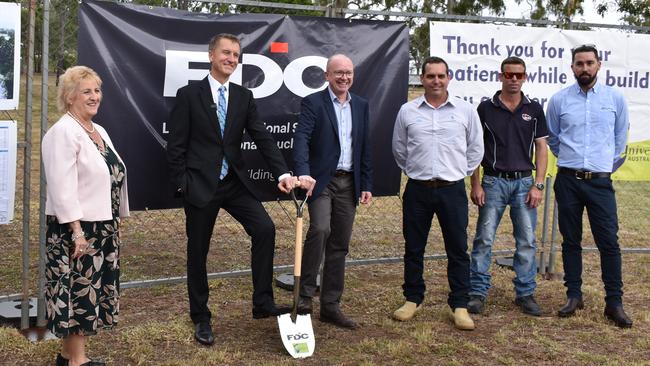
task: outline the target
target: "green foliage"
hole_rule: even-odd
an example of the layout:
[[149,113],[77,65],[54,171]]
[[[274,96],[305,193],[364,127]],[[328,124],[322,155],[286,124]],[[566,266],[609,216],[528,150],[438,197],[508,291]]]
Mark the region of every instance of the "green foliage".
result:
[[[293,9],[271,8],[260,7],[241,5],[236,6],[236,13],[276,13],[288,15],[313,16],[321,16],[324,14],[320,11],[314,11]],[[311,0],[264,0],[265,2],[280,3],[288,4],[305,5],[315,5]]]
[[650,0],[618,0],[614,1],[602,1],[597,6],[597,10],[598,14],[603,15],[609,11],[616,10],[623,14],[622,20],[627,24],[639,26],[650,26]]
[[[338,8],[357,8],[363,10],[375,10],[417,13],[471,15],[489,14],[499,16],[505,13],[505,0],[309,0],[264,0],[268,2],[305,5],[328,5],[333,4]],[[50,68],[59,74],[68,67],[77,63],[78,0],[51,0],[49,45],[50,51]],[[204,13],[270,13],[292,15],[323,16],[322,11],[315,11],[213,3],[185,0],[121,0],[130,3],[144,5],[173,8]],[[576,25],[570,22],[574,17],[584,13],[584,0],[514,0],[521,6],[524,2],[530,6],[530,18],[540,20],[557,20],[564,24],[565,28],[571,27],[576,30]],[[620,11],[623,15],[622,20],[628,24],[644,26],[650,26],[650,0],[598,0],[597,11],[602,15],[609,11]],[[422,60],[429,55],[429,19],[419,17],[403,19],[411,30],[410,48],[410,57],[415,62],[413,66],[419,70]],[[40,72],[42,49],[42,23],[43,15],[42,2],[38,2],[36,13],[35,48],[35,71]],[[28,15],[26,5],[23,5],[22,19],[23,45],[27,46],[27,33]],[[374,15],[363,14],[349,16],[355,18],[370,19],[396,20],[388,15]]]

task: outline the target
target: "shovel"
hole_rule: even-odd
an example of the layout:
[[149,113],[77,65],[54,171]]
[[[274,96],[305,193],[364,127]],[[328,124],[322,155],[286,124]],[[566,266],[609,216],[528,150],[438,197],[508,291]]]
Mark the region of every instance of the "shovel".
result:
[[302,251],[303,208],[308,197],[301,201],[297,200],[293,189],[290,193],[297,210],[294,264],[293,306],[292,312],[281,315],[277,317],[280,332],[283,344],[290,355],[294,358],[304,358],[312,356],[315,346],[315,339],[310,314],[298,314],[298,304],[300,285]]

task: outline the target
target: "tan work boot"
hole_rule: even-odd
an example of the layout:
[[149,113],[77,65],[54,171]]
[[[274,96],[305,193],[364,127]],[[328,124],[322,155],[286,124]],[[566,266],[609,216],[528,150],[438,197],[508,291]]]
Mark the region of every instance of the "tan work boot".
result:
[[475,325],[468,312],[466,308],[455,308],[453,312],[450,310],[450,318],[454,323],[456,328],[462,330],[475,330]]
[[415,315],[417,311],[421,308],[422,304],[417,304],[407,300],[404,304],[393,313],[393,319],[400,321],[407,321],[412,319]]

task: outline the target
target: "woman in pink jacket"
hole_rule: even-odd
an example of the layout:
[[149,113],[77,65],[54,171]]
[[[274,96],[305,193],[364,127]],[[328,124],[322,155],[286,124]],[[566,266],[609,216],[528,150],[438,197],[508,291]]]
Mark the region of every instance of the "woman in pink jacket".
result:
[[60,78],[57,100],[59,110],[66,113],[48,130],[42,141],[42,155],[47,184],[46,212],[48,225],[47,234],[46,287],[45,292],[49,330],[62,340],[62,351],[57,355],[56,364],[63,366],[97,366],[105,363],[91,360],[85,354],[85,337],[96,333],[97,329],[110,329],[117,323],[119,308],[119,253],[120,245],[119,230],[120,218],[129,214],[125,167],[106,132],[102,127],[92,122],[102,100],[101,79],[92,69],[82,66],[68,68]]

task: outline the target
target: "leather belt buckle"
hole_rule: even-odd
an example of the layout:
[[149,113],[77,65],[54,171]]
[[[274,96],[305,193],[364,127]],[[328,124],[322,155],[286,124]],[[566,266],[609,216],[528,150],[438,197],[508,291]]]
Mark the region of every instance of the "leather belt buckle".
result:
[[588,171],[583,171],[577,170],[576,169],[575,174],[576,179],[581,180],[588,180],[592,179],[592,172]]

